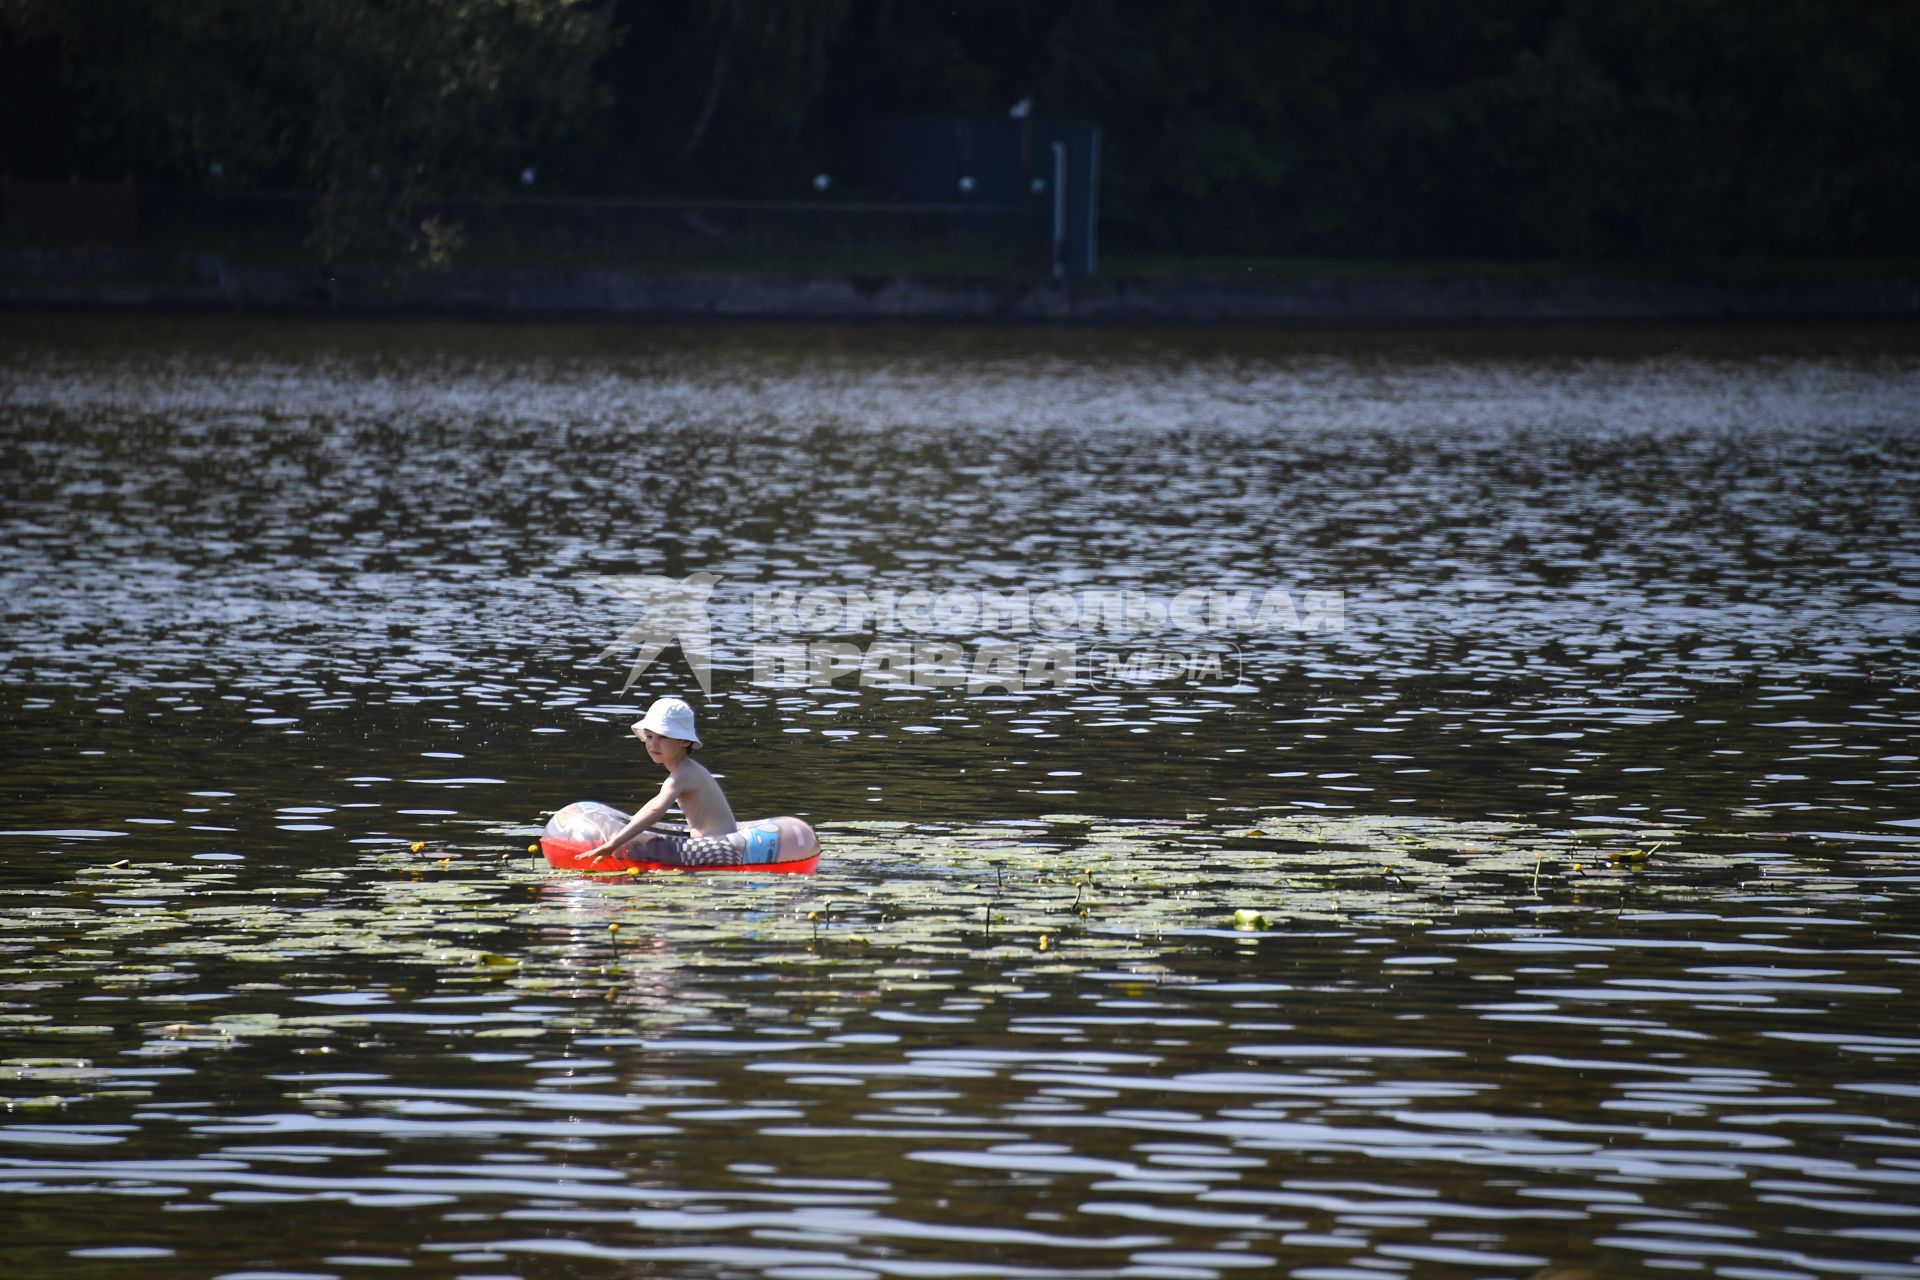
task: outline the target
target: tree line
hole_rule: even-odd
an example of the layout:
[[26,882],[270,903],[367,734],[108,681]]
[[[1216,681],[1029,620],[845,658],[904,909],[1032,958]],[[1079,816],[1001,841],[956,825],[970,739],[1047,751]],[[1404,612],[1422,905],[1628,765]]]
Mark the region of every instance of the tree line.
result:
[[0,166],[15,179],[105,178],[314,192],[317,246],[330,257],[353,253],[405,226],[431,197],[458,193],[797,197],[823,172],[857,195],[861,122],[889,112],[1003,113],[1024,98],[1044,113],[1092,120],[1103,128],[1102,236],[1111,249],[1179,255],[1631,260],[1765,255],[1822,258],[1913,255],[1920,230],[1920,3],[1909,0],[1012,0],[67,0],[0,0]]

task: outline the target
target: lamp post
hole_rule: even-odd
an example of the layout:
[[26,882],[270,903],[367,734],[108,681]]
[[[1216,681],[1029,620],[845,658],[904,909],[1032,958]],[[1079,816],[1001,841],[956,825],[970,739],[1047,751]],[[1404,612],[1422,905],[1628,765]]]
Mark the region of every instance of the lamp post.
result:
[[1020,205],[1020,225],[1018,269],[1025,271],[1032,270],[1033,196],[1039,193],[1043,185],[1033,174],[1032,139],[1033,98],[1029,93],[1010,108],[1008,115],[1021,122],[1021,157],[1022,193]]

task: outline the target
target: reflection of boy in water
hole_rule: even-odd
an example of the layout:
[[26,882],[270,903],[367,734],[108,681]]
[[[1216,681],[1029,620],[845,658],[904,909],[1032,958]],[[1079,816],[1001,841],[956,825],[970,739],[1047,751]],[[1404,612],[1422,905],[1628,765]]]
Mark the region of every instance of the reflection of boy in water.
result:
[[[700,745],[692,707],[682,699],[671,697],[656,700],[632,730],[644,743],[650,758],[667,770],[667,778],[660,789],[614,837],[586,852],[589,858],[610,855],[637,837],[642,837],[628,857],[638,860],[685,866],[739,865],[745,861],[748,843],[716,778],[690,755]],[[686,820],[686,828],[658,825],[660,819],[677,804]]]

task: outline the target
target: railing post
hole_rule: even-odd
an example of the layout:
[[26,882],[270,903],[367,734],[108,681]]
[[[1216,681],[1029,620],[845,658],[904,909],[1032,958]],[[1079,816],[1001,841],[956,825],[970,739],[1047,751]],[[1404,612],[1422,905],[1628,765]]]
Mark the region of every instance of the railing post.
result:
[[1064,279],[1067,273],[1067,200],[1066,193],[1067,171],[1067,144],[1055,140],[1051,145],[1053,161],[1052,277],[1057,280]]

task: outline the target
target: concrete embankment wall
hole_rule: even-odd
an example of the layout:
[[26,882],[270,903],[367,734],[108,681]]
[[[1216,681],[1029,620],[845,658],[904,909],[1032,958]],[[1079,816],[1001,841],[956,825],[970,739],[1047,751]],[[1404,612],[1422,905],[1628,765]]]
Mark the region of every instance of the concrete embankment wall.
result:
[[253,313],[458,316],[487,318],[730,319],[1105,324],[1427,324],[1650,321],[1920,321],[1920,277],[1812,277],[1682,281],[1611,277],[1286,279],[1233,278],[1105,279],[1060,283],[1029,278],[535,268],[462,268],[439,272],[244,266],[207,256],[185,264],[16,254],[0,257],[0,307],[207,310]]

